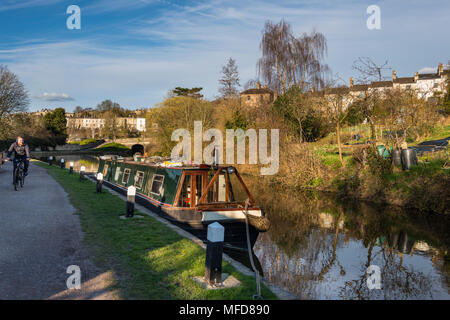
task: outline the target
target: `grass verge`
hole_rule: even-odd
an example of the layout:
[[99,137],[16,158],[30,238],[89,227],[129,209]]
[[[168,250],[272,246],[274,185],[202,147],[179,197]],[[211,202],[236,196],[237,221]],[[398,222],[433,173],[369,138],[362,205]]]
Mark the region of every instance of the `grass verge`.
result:
[[[92,252],[95,261],[99,266],[112,270],[115,277],[114,289],[118,290],[121,299],[251,299],[256,290],[256,286],[254,278],[240,273],[226,261],[223,262],[223,272],[231,274],[241,281],[241,287],[217,290],[205,290],[191,278],[195,276],[200,276],[204,274],[205,250],[189,240],[182,237],[162,223],[147,215],[140,219],[124,220],[118,218],[125,213],[125,201],[105,190],[100,194],[95,194],[95,185],[88,180],[80,181],[77,174],[69,175],[67,170],[49,166],[40,162],[33,162],[41,167],[45,168],[54,179],[59,182],[69,195],[71,203],[76,209],[80,219],[85,236],[84,240]],[[276,299],[276,297],[266,286],[262,285],[262,294],[265,299]],[[139,214],[138,210],[134,213]]]

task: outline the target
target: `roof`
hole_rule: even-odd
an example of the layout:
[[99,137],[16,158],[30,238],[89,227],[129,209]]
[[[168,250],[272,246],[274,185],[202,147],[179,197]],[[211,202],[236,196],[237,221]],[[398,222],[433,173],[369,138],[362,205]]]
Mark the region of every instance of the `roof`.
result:
[[249,89],[244,91],[240,93],[241,95],[250,94],[273,94],[273,90],[272,92],[271,90],[266,88],[262,88],[258,89],[259,88],[252,88],[254,89]]
[[393,82],[391,81],[376,81],[371,83],[370,87],[376,87],[374,88],[381,87],[391,87],[393,86]]
[[419,80],[424,80],[439,79],[440,77],[441,76],[436,73],[430,73],[426,74],[419,74]]
[[415,82],[414,77],[401,77],[403,78],[398,78],[394,79],[394,81],[392,82],[402,84],[409,83],[413,83]]
[[364,91],[368,90],[369,86],[370,85],[364,84],[356,84],[358,85],[353,85],[350,89],[350,91]]

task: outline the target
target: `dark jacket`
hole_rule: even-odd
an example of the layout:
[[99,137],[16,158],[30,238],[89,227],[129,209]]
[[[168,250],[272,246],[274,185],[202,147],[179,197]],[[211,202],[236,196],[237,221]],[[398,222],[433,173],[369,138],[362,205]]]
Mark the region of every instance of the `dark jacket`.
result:
[[30,158],[29,146],[25,143],[21,146],[18,145],[17,142],[14,142],[10,147],[8,150],[7,156],[8,158],[12,156],[11,155],[14,151],[15,157],[25,157]]

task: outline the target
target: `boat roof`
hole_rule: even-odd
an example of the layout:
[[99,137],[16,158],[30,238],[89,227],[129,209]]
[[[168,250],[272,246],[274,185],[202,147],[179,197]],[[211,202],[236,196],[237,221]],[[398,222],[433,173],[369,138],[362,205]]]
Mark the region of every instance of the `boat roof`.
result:
[[208,170],[213,169],[226,168],[230,166],[216,166],[205,164],[194,164],[196,163],[191,164],[179,162],[167,161],[155,161],[155,159],[148,158],[144,158],[143,157],[141,161],[137,161],[132,158],[125,158],[114,156],[101,156],[100,159],[107,161],[113,161],[133,165],[149,167],[170,169],[185,170]]

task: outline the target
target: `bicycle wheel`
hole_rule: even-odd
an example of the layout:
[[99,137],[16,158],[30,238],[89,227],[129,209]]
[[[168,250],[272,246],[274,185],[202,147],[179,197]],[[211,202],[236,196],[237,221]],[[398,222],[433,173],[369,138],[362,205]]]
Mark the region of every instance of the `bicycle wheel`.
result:
[[20,181],[20,185],[22,189],[24,185],[24,183],[25,177],[22,169],[21,171],[20,169],[19,173]]

